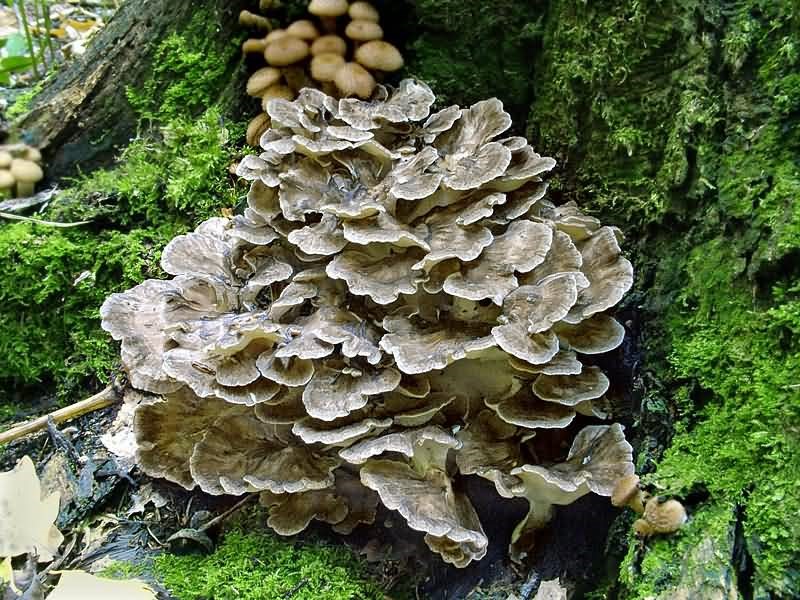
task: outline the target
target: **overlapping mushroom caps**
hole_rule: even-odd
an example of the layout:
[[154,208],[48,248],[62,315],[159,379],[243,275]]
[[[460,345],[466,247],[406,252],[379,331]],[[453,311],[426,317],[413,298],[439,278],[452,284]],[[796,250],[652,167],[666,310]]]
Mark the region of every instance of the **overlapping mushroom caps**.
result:
[[434,96],[425,84],[405,79],[396,90],[380,89],[373,100],[336,99],[307,87],[296,100],[272,99],[266,106],[272,126],[261,138],[262,153],[244,158],[238,173],[252,183],[243,215],[213,219],[167,245],[161,262],[173,279],[147,282],[108,299],[102,308],[103,326],[122,343],[122,358],[133,386],[159,396],[135,409],[139,463],[145,472],[214,494],[260,492],[272,527],[281,534],[294,534],[316,518],[344,532],[373,519],[378,501],[401,514],[445,560],[461,567],[484,556],[488,541],[476,513],[457,478],[475,474],[493,482],[502,497],[526,497],[532,509],[514,535],[512,554],[522,558],[535,530],[549,519],[553,505],[566,504],[589,492],[609,496],[617,480],[632,473],[631,450],[619,424],[601,425],[610,381],[599,367],[584,363],[584,358],[619,346],[625,330],[608,313],[632,284],[632,265],[621,255],[618,231],[580,213],[575,205],[555,206],[544,199],[543,175],[555,162],[538,154],[521,137],[503,137],[511,121],[496,98],[463,109],[453,106],[431,114]]

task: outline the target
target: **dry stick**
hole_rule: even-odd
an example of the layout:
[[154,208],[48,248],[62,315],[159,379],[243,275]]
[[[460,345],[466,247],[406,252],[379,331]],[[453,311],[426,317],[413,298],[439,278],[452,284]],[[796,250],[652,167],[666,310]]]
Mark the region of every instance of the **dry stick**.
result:
[[119,395],[111,385],[100,392],[86,399],[38,418],[30,422],[12,428],[0,434],[0,445],[6,444],[22,437],[46,428],[49,418],[58,423],[73,419],[88,413],[105,408],[119,401]]

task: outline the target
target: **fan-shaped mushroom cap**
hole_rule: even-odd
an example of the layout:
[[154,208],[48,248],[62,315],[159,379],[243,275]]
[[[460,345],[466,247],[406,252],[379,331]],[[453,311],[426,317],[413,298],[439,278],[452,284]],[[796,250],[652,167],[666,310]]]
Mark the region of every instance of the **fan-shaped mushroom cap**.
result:
[[281,72],[278,68],[268,66],[257,70],[250,77],[247,82],[246,91],[248,95],[255,97],[261,97],[266,90],[280,81],[281,77]]
[[404,62],[402,56],[397,48],[391,44],[382,40],[372,40],[365,43],[358,48],[355,53],[355,61],[367,68],[387,72],[395,71],[403,67]]
[[344,64],[335,74],[334,81],[337,87],[343,96],[355,96],[359,98],[366,99],[370,97],[375,89],[376,83],[371,74],[359,64],[352,62]]
[[278,535],[288,536],[295,535],[306,529],[312,520],[317,520],[331,524],[337,524],[344,520],[348,513],[348,507],[345,501],[337,495],[333,488],[287,494],[277,494],[270,492],[261,492],[259,499],[260,504],[268,508],[269,517],[267,523]]
[[622,343],[625,333],[624,327],[610,316],[603,314],[595,314],[573,326],[567,323],[559,323],[554,329],[563,345],[583,354],[598,354],[608,352],[616,348]]
[[334,525],[333,529],[338,533],[349,534],[360,524],[372,524],[375,520],[379,498],[376,493],[362,485],[359,477],[344,470],[339,470],[336,475],[335,488],[337,495],[344,500],[348,508],[348,512],[345,519]]
[[515,438],[517,428],[502,420],[488,410],[483,410],[476,415],[466,428],[458,432],[457,437],[462,446],[456,452],[456,463],[461,474],[476,474],[494,482],[500,495],[509,498],[513,496],[509,488],[519,481],[507,473],[521,462],[519,440]]
[[300,61],[307,57],[309,53],[309,46],[305,41],[290,35],[287,31],[287,35],[278,38],[277,40],[269,42],[264,52],[265,59],[269,65],[276,66],[287,66]]
[[270,126],[270,117],[265,113],[260,113],[249,122],[246,132],[246,141],[249,146],[258,146],[259,140],[261,136]]
[[309,42],[319,37],[319,33],[315,25],[309,20],[303,20],[295,21],[286,28],[288,34],[299,39]]
[[340,67],[345,64],[344,56],[334,53],[320,53],[313,56],[310,67],[311,75],[315,80],[322,82],[327,82],[334,81],[336,73]]
[[348,4],[347,0],[311,0],[307,10],[312,14],[321,17],[337,17],[346,14],[348,10]]
[[609,380],[598,366],[585,367],[578,375],[541,375],[537,378],[532,387],[534,394],[543,400],[549,402],[557,403],[567,406],[574,406],[583,401],[599,398],[609,390]]
[[319,367],[303,391],[303,402],[310,416],[325,421],[331,421],[336,418],[345,416],[367,404],[369,397],[391,391],[396,388],[400,381],[400,373],[394,369],[375,369],[371,367],[364,367],[364,369]]
[[59,514],[59,494],[55,492],[43,497],[40,483],[32,459],[26,454],[11,471],[0,473],[0,556],[11,557],[32,552],[39,561],[50,561],[56,553],[64,538],[54,524]]
[[370,3],[362,1],[356,1],[349,5],[348,14],[352,20],[363,20],[377,22],[379,21],[380,16],[376,8]]
[[443,471],[434,468],[424,476],[403,463],[386,460],[372,460],[362,467],[360,474],[362,483],[377,492],[383,504],[391,510],[397,510],[406,520],[411,528],[426,533],[425,541],[432,550],[440,553],[445,561],[462,568],[474,560],[478,560],[486,554],[488,542],[474,509],[467,498],[453,491],[450,481]]
[[352,20],[347,26],[345,30],[345,35],[352,40],[359,42],[364,42],[383,38],[383,31],[381,27],[377,22],[365,20]]
[[339,451],[339,455],[345,460],[353,464],[362,464],[371,458],[389,452],[401,453],[410,458],[416,471],[423,474],[432,469],[444,470],[448,451],[461,445],[459,441],[449,433],[437,426],[426,426],[426,427],[389,434],[375,438],[364,440],[348,448]]
[[195,445],[217,418],[228,412],[234,412],[241,409],[216,398],[200,398],[184,387],[177,391],[138,405],[134,411],[133,429],[137,444],[136,459],[139,466],[145,473],[153,477],[161,477],[178,484],[187,489],[193,489],[196,484],[191,475],[189,465],[190,458]]
[[609,426],[589,426],[582,429],[575,438],[565,462],[548,467],[536,465],[523,465],[512,470],[510,474],[519,478],[521,483],[513,488],[513,493],[529,500],[530,508],[528,516],[517,527],[512,536],[512,557],[519,558],[524,557],[524,548],[519,547],[525,532],[542,527],[551,518],[552,506],[569,504],[591,492],[610,497],[618,480],[633,473],[632,448],[625,439],[622,426],[616,423]]
[[333,471],[339,464],[339,459],[319,454],[304,446],[292,445],[290,433],[283,431],[281,425],[268,425],[259,420],[253,410],[219,419],[208,429],[200,442],[195,445],[190,461],[192,477],[203,491],[212,494],[239,494],[256,491],[269,491],[275,493],[294,493],[330,487],[334,480]]
[[329,34],[321,36],[313,41],[310,50],[312,56],[316,56],[320,54],[337,54],[344,57],[347,51],[347,44],[345,40],[339,36],[334,34]]
[[342,418],[329,421],[324,421],[307,418],[298,421],[293,425],[292,432],[306,443],[320,443],[326,446],[346,447],[365,437],[374,435],[390,427],[393,422],[391,418],[377,418],[363,417],[363,411],[355,411]]
[[540,400],[533,396],[528,392],[522,392],[510,398],[487,400],[487,405],[495,411],[499,418],[507,423],[530,429],[538,429],[563,428],[569,425],[575,417],[576,411],[570,407]]

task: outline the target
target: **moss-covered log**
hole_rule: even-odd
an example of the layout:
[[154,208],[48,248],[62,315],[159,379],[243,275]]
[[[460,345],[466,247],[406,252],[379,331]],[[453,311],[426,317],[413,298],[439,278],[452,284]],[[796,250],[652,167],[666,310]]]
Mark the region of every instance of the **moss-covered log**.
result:
[[[125,145],[135,132],[141,115],[129,100],[128,89],[137,89],[155,72],[169,71],[168,57],[157,52],[160,43],[172,34],[185,30],[199,14],[215,25],[212,33],[219,41],[236,41],[241,35],[236,19],[237,13],[249,3],[245,0],[178,0],[130,0],[124,3],[109,23],[92,42],[84,55],[55,76],[36,97],[31,109],[18,125],[30,142],[41,147],[47,166],[48,177],[56,177],[73,173],[77,165],[85,171],[100,165],[110,164],[120,147]],[[238,63],[238,57],[234,56],[213,69],[222,78],[226,74],[230,77]],[[149,101],[167,103],[174,99],[159,96],[160,89],[145,90],[152,95]],[[194,109],[199,107],[204,98],[202,92],[197,91]],[[186,79],[182,84],[188,93],[195,82]]]

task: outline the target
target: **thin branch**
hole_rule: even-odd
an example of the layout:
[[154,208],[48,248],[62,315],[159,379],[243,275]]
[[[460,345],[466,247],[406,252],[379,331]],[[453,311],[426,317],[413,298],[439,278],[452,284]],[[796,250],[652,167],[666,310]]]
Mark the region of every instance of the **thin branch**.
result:
[[79,226],[91,223],[91,221],[81,221],[68,223],[48,221],[14,214],[6,212],[0,212],[0,217],[15,220],[29,222],[40,225],[61,228],[66,228]]
[[6,444],[47,427],[48,421],[51,417],[54,422],[59,423],[73,419],[88,413],[108,407],[115,403],[119,400],[119,395],[110,384],[102,391],[88,398],[38,418],[28,423],[14,427],[0,434],[0,445]]

